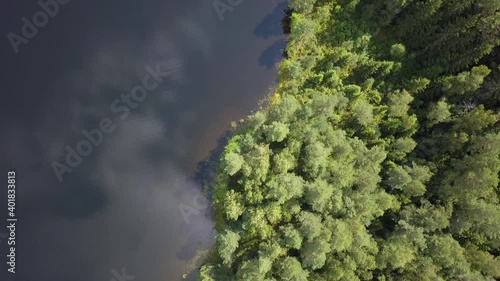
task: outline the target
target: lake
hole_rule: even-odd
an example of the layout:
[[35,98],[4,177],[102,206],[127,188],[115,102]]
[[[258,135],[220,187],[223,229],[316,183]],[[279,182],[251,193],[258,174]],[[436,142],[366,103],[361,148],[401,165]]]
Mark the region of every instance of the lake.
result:
[[[285,2],[261,1],[205,1],[95,1],[73,0],[52,9],[53,15],[29,38],[23,36],[23,16],[30,21],[42,9],[36,1],[8,1],[2,7],[1,32],[5,35],[0,47],[2,67],[1,83],[2,91],[2,170],[15,169],[17,178],[16,199],[16,274],[6,272],[7,242],[4,227],[0,230],[1,280],[76,281],[118,281],[129,280],[152,281],[182,280],[182,275],[195,269],[202,251],[212,245],[215,234],[199,178],[201,163],[208,159],[233,122],[252,113],[276,84],[276,64],[280,59],[285,42],[280,27]],[[7,191],[0,193],[3,206],[7,206]],[[12,46],[10,32],[17,34],[16,46]],[[192,281],[196,274],[189,273],[188,279]]]

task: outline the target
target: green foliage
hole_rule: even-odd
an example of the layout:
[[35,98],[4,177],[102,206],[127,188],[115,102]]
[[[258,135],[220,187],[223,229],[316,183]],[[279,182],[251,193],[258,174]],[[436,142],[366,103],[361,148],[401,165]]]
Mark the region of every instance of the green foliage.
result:
[[233,254],[236,250],[238,248],[240,236],[236,233],[232,231],[228,230],[225,231],[225,232],[217,235],[217,240],[219,256],[221,257],[223,264],[228,265],[232,263],[233,259]]
[[280,280],[291,281],[305,281],[309,280],[307,279],[309,274],[307,271],[302,268],[300,263],[296,258],[292,257],[286,257],[278,264]]
[[238,270],[236,276],[236,280],[246,281],[255,280],[255,281],[259,280],[263,280],[263,277],[271,270],[272,262],[267,258],[260,258],[258,259],[254,259],[246,261],[243,261],[241,266]]
[[285,173],[292,169],[296,168],[297,162],[295,156],[294,156],[289,148],[286,148],[281,151],[273,156],[273,169],[277,175],[278,174]]
[[289,131],[288,125],[283,123],[274,121],[270,125],[266,125],[263,130],[265,135],[268,142],[280,142],[284,140],[287,135],[288,135]]
[[289,2],[289,6],[297,12],[302,13],[309,13],[312,11],[314,4],[317,1],[315,0],[290,0]]
[[449,121],[451,116],[451,114],[450,110],[451,106],[447,103],[445,99],[441,99],[443,100],[440,100],[436,103],[432,103],[430,106],[427,118],[429,120],[427,124],[430,127],[440,123]]
[[300,231],[299,230],[294,228],[294,226],[289,224],[284,226],[280,227],[281,232],[282,230],[283,240],[284,246],[291,249],[300,249],[302,245],[303,238]]
[[299,216],[298,220],[300,223],[300,228],[301,232],[306,240],[311,241],[320,235],[323,227],[322,225],[322,221],[320,216],[314,213],[305,211],[302,211]]
[[400,160],[402,159],[416,147],[416,145],[415,141],[411,138],[407,137],[402,137],[404,138],[399,138],[393,141],[390,145],[389,149],[390,155],[389,157],[393,159]]
[[472,268],[488,276],[495,278],[500,278],[500,257],[495,257],[489,253],[481,250],[476,246],[469,244],[466,248],[467,259],[471,264]]
[[412,93],[416,93],[415,94],[423,92],[427,88],[431,81],[429,79],[420,77],[413,77],[409,82],[405,83],[405,87]]
[[393,59],[398,61],[403,59],[406,53],[406,49],[404,45],[399,43],[400,44],[395,44],[391,46],[390,53],[390,54]]
[[198,280],[203,281],[217,281],[216,276],[214,268],[214,266],[203,265],[200,269],[199,274]]
[[201,266],[199,280],[318,281],[348,280],[421,281],[467,280],[490,281],[500,278],[500,133],[499,129],[500,99],[498,50],[500,43],[500,1],[438,0],[380,0],[366,1],[292,0],[291,33],[287,42],[287,57],[278,69],[279,85],[268,106],[250,116],[237,127],[221,158],[217,181],[213,190],[217,235],[214,257]]
[[482,66],[473,67],[470,71],[466,71],[462,72],[455,76],[446,76],[441,78],[440,82],[442,86],[442,90],[451,95],[462,95],[469,94],[477,90],[482,84],[485,77],[492,71],[488,67],[481,65]]
[[268,188],[266,194],[266,199],[270,199],[274,200],[280,204],[282,204],[291,199],[301,197],[303,193],[304,189],[304,183],[303,179],[299,176],[289,173],[281,174],[274,178],[267,184]]
[[244,205],[243,198],[241,194],[233,190],[229,190],[226,194],[225,198],[223,199],[224,207],[224,211],[226,215],[229,220],[237,220],[239,216],[243,213],[244,209]]
[[232,152],[225,154],[224,158],[225,164],[225,169],[228,175],[232,176],[240,170],[244,162],[244,158],[240,155],[236,153]]
[[475,108],[469,112],[462,116],[460,122],[455,122],[453,129],[457,131],[463,131],[467,133],[473,133],[480,132],[496,123],[497,117],[494,112],[489,110],[485,110],[484,105],[479,105],[481,106]]
[[327,240],[323,239],[320,237],[309,241],[305,241],[305,242],[300,251],[301,256],[302,260],[302,266],[305,268],[309,268],[313,270],[315,269],[319,269],[323,267],[326,261],[326,256],[331,250]]
[[403,268],[408,264],[412,262],[416,257],[416,252],[414,248],[404,241],[398,240],[390,240],[383,245],[378,257],[380,265],[384,268],[385,267],[389,267],[395,269]]
[[374,120],[373,110],[374,110],[373,106],[366,101],[362,100],[357,103],[353,108],[352,112],[355,119],[359,124],[363,126],[367,126],[371,124]]
[[312,210],[322,213],[328,206],[332,197],[334,191],[333,186],[328,184],[328,182],[324,180],[319,179],[314,182],[309,184],[306,189],[305,199],[307,203],[311,206]]
[[280,64],[279,71],[279,75],[280,79],[285,80],[299,79],[302,74],[303,70],[301,66],[300,62],[291,60],[286,60]]
[[422,205],[418,207],[411,205],[406,206],[401,212],[401,218],[408,223],[417,227],[421,227],[424,231],[428,232],[432,232],[445,229],[450,226],[450,221],[451,211],[449,207],[434,206],[429,201],[424,201]]
[[409,196],[420,196],[425,194],[426,190],[426,184],[431,178],[433,174],[427,166],[417,165],[413,162],[411,167],[406,165],[404,168],[408,173],[412,179],[409,183],[405,185],[404,189],[404,193]]
[[409,104],[413,101],[413,97],[406,91],[405,90],[401,91],[397,91],[391,94],[388,99],[389,112],[388,115],[392,117],[400,117],[407,114],[410,107]]
[[318,176],[319,174],[324,172],[328,164],[328,160],[330,153],[331,149],[326,148],[324,144],[318,141],[307,144],[304,149],[304,165],[303,169],[309,176],[313,178]]
[[390,187],[394,189],[403,189],[407,184],[411,182],[412,179],[408,172],[402,167],[400,166],[395,166],[395,167],[388,171],[388,177],[386,181],[386,184]]

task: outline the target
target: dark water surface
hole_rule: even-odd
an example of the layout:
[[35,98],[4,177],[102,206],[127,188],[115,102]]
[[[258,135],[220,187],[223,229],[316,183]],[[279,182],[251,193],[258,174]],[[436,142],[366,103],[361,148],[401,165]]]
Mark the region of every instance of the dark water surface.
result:
[[[231,12],[225,13],[222,22],[210,1],[130,0],[89,1],[73,0],[61,7],[57,14],[27,43],[20,46],[16,55],[6,35],[11,32],[21,35],[22,17],[32,18],[33,14],[41,9],[36,1],[4,0],[0,12],[0,47],[2,110],[2,129],[1,170],[7,179],[7,169],[15,169],[17,176],[16,274],[7,273],[6,217],[7,213],[7,184],[0,189],[0,218],[0,280],[11,281],[111,281],[134,280],[143,281],[182,280],[182,274],[196,268],[196,254],[210,246],[214,238],[213,223],[205,216],[206,209],[199,183],[192,179],[199,162],[207,158],[231,123],[249,114],[275,83],[275,64],[279,59],[284,42],[279,26],[283,2],[245,0]],[[170,73],[148,91],[143,101],[127,103],[120,100],[122,94],[128,94],[147,77],[151,70],[157,67]],[[79,144],[82,151],[90,151],[81,161],[70,157],[73,168],[66,161],[68,150],[78,150]],[[83,144],[87,139],[81,130],[94,132],[95,145],[89,142],[91,151]],[[57,177],[53,165],[65,165],[72,170]],[[113,131],[102,134],[102,142],[97,131],[102,121]],[[157,81],[151,78],[147,81],[152,85]]]

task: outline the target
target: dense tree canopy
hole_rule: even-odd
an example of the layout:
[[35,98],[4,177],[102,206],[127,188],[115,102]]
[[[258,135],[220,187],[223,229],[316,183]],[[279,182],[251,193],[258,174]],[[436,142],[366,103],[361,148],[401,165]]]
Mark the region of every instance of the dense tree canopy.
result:
[[500,0],[290,0],[291,23],[286,52],[288,57],[280,64],[278,74],[280,83],[269,104],[239,124],[221,159],[217,180],[212,188],[218,236],[213,253],[201,267],[199,280],[265,280],[316,281],[353,280],[500,280],[500,83]]

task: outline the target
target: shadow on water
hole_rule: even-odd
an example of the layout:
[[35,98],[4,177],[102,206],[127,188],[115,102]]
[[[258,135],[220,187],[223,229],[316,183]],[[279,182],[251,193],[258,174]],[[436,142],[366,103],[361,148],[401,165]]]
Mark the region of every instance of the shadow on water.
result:
[[207,192],[207,197],[208,195],[210,200],[211,198],[212,187],[215,181],[217,169],[219,164],[220,158],[224,151],[224,149],[232,135],[234,131],[228,130],[218,139],[216,148],[211,151],[208,157],[204,160],[199,162],[197,166],[197,170],[192,179],[203,187],[209,188],[202,191]]
[[[254,34],[259,37],[265,39],[269,37],[279,37],[286,33],[287,25],[286,19],[290,17],[290,12],[287,1],[284,1],[277,4],[277,5],[271,13],[264,17],[254,30]],[[272,45],[265,49],[259,57],[259,64],[266,67],[268,70],[273,68],[285,56],[286,41],[284,38],[277,41]]]
[[[191,178],[196,184],[200,191],[205,194],[205,195],[208,200],[208,206],[205,211],[204,216],[213,216],[212,207],[213,189],[221,157],[227,144],[233,133],[231,130],[227,130],[217,141],[217,146],[210,152],[208,157],[204,160],[199,162],[197,166],[197,170]],[[185,245],[177,254],[177,258],[181,260],[187,261],[190,265],[186,273],[188,274],[186,280],[196,280],[198,273],[198,269],[212,245],[198,241],[196,233],[192,233],[188,239],[190,242]]]
[[286,45],[286,40],[284,39],[280,39],[280,40],[276,42],[265,50],[262,53],[259,58],[259,64],[264,66],[268,69],[272,69],[276,64],[282,60],[284,56],[284,52]]
[[254,31],[254,34],[259,37],[266,39],[271,36],[280,36],[284,33],[281,26],[281,22],[284,16],[286,16],[286,10],[288,6],[287,0],[282,2],[278,4],[271,14],[267,15],[257,26]]

